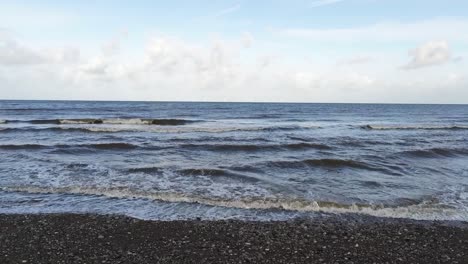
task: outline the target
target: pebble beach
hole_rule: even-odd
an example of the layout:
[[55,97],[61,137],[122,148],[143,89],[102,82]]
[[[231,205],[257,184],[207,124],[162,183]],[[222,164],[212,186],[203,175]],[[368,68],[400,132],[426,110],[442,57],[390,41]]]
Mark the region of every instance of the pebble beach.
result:
[[278,222],[223,221],[147,221],[121,216],[109,216],[66,214],[44,214],[42,215],[0,215],[0,263],[468,263],[468,224],[461,222],[434,222],[377,218],[354,215],[344,216],[331,216],[315,219],[300,219]]

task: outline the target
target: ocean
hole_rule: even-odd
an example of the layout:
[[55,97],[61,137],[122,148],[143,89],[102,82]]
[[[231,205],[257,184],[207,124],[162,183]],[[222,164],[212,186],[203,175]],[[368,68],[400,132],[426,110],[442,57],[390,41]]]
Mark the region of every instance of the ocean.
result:
[[166,220],[199,219],[284,220],[328,214],[357,213],[375,216],[433,220],[468,220],[468,105],[324,104],[252,103],[37,101],[0,101],[0,213],[78,213],[121,214],[143,219]]

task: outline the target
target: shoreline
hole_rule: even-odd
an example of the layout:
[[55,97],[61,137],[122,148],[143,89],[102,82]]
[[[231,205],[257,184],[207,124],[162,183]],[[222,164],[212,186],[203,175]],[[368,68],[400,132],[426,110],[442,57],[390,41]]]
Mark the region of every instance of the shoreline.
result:
[[434,221],[425,221],[402,219],[381,218],[358,215],[338,215],[278,222],[258,222],[234,220],[218,220],[214,221],[198,220],[164,221],[141,220],[118,215],[70,214],[0,214],[0,263],[254,263],[468,263],[468,222]]

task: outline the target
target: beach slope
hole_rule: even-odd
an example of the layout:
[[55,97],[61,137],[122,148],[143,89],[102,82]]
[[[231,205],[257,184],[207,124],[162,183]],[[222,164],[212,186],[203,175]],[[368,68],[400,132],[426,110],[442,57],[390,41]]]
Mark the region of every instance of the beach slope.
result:
[[329,217],[312,220],[298,220],[286,222],[210,221],[146,221],[120,216],[77,215],[71,214],[53,214],[51,215],[0,215],[0,263],[468,263],[468,229],[466,223],[431,222],[361,217]]

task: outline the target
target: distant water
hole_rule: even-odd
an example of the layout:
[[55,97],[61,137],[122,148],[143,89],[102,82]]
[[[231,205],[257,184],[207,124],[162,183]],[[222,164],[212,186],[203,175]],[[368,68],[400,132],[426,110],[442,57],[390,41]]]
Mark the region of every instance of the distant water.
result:
[[423,219],[468,220],[468,105],[388,105],[366,104],[314,104],[109,102],[0,101],[0,213],[82,212],[123,214],[146,219],[226,219],[281,220],[327,213],[355,212],[378,216]]

